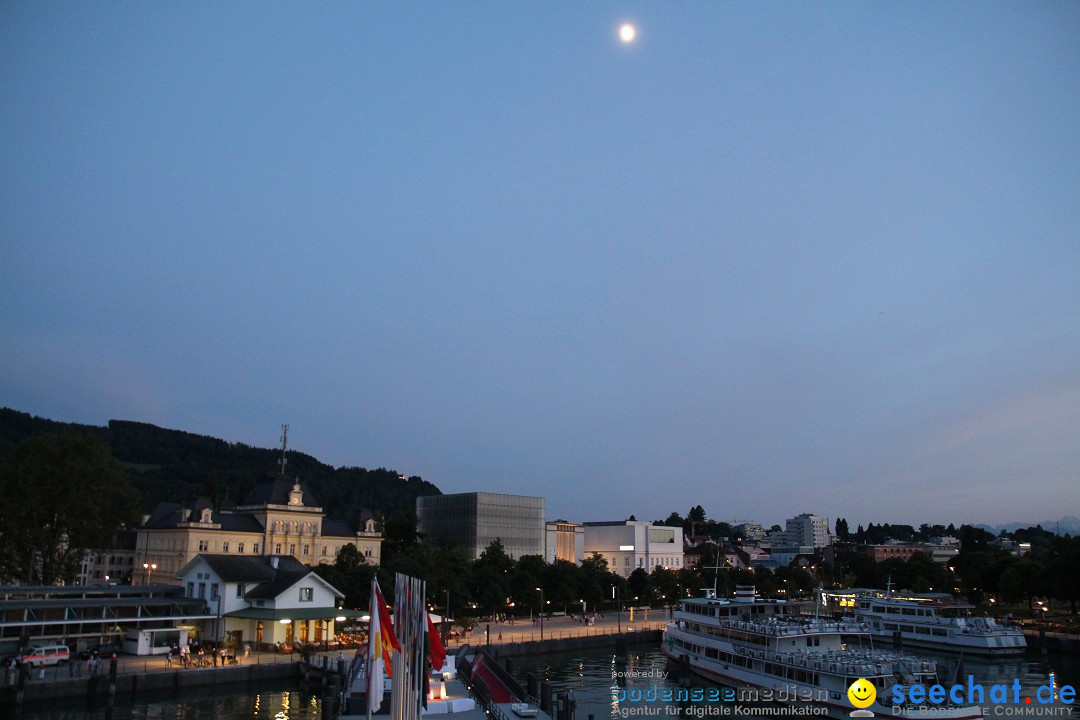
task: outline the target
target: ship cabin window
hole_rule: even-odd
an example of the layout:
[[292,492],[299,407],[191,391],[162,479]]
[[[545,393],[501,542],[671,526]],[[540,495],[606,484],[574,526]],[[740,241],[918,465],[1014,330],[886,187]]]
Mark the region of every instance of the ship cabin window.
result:
[[910,615],[912,616],[916,614],[915,609],[913,608],[902,608],[902,614],[906,615]]
[[820,645],[820,636],[806,636],[806,647],[815,647]]
[[865,601],[861,601],[859,604],[860,609],[864,609],[865,610],[870,608],[870,603]]

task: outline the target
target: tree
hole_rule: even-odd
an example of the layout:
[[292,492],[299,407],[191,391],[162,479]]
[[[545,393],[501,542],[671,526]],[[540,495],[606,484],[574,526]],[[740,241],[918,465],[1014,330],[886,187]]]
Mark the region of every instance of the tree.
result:
[[644,568],[637,568],[631,574],[628,579],[630,598],[624,598],[624,603],[628,605],[649,606],[653,605],[653,588],[649,574]]
[[838,541],[843,542],[847,542],[850,533],[847,521],[843,518],[837,518],[835,525],[835,535]]
[[345,607],[358,608],[370,607],[370,593],[371,581],[377,570],[375,566],[367,563],[365,558],[354,545],[345,544],[339,552],[334,564],[321,564],[314,567],[315,573],[346,595],[344,601]]
[[501,612],[505,607],[506,600],[510,594],[510,578],[515,566],[514,561],[506,553],[501,541],[496,537],[473,564],[472,593],[474,598],[484,611],[490,613]]
[[0,469],[0,492],[8,501],[0,505],[0,574],[6,582],[27,581],[49,584],[74,581],[80,561],[87,550],[111,547],[115,533],[121,526],[137,521],[140,499],[106,445],[97,437],[69,432],[61,434],[43,434],[30,437],[12,450]]

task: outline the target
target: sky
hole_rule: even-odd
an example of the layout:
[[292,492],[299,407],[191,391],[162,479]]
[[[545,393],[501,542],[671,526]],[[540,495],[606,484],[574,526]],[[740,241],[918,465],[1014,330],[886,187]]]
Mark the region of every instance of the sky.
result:
[[[1069,2],[742,3],[484,2],[15,2],[0,7],[0,405],[61,421],[102,425],[121,418],[272,448],[288,422],[291,447],[336,466],[386,467],[433,482],[444,492],[490,491],[546,497],[549,520],[660,519],[700,504],[714,520],[777,523],[804,511],[861,523],[1035,522],[1080,512],[1080,4]],[[628,21],[638,28],[634,43],[621,43],[617,29]]]

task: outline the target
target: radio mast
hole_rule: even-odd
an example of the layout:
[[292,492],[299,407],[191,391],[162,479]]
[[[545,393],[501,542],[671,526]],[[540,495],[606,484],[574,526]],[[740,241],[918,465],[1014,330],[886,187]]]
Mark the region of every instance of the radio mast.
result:
[[286,454],[287,446],[287,439],[289,426],[287,423],[282,425],[281,448],[281,459],[279,460],[280,470],[280,474],[283,478],[285,475],[285,470],[287,462]]

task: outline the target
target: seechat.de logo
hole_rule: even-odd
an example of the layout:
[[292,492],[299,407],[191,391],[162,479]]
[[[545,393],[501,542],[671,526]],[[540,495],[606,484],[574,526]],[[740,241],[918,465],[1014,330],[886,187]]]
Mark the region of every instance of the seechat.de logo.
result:
[[850,717],[874,717],[873,712],[864,710],[875,702],[877,693],[874,684],[863,678],[859,678],[849,686],[847,695],[850,702],[857,710],[850,713]]

